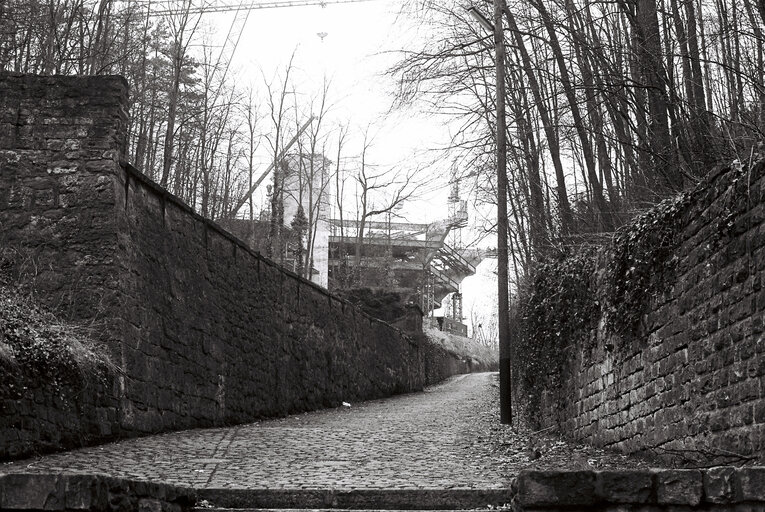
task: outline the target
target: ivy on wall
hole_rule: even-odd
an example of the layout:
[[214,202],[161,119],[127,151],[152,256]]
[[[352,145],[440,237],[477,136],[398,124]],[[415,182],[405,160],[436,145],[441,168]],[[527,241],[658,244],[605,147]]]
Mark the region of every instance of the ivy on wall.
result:
[[681,231],[686,222],[684,213],[691,202],[692,193],[684,193],[660,203],[638,217],[624,229],[616,233],[609,247],[602,299],[607,328],[619,338],[627,338],[637,335],[640,330],[640,321],[646,310],[650,297],[663,292],[666,286],[673,282],[672,276],[677,260],[675,253]]
[[[677,253],[686,226],[717,198],[722,197],[722,214],[708,221],[716,223],[716,238],[709,241],[712,245],[745,229],[748,219],[741,215],[752,201],[760,198],[750,190],[750,172],[740,168],[732,171],[724,170],[716,174],[725,178],[720,181],[703,182],[694,189],[663,201],[639,216],[632,222],[617,232],[607,246],[599,249],[585,248],[556,261],[541,263],[520,290],[511,317],[516,335],[514,339],[514,357],[523,390],[532,405],[539,402],[540,388],[553,389],[559,385],[568,347],[577,346],[585,350],[594,348],[596,341],[595,330],[599,321],[604,320],[605,334],[622,347],[648,335],[641,325],[652,299],[666,292],[675,282],[674,274],[679,261]],[[757,172],[761,172],[765,164],[760,164]],[[605,349],[614,348],[609,342]]]
[[517,366],[523,369],[520,375],[528,417],[534,417],[533,407],[539,403],[539,394],[545,386],[557,386],[560,382],[560,374],[566,358],[565,348],[585,336],[595,327],[599,313],[599,307],[592,289],[592,279],[595,268],[595,250],[584,249],[564,259],[540,264],[529,283],[522,288],[517,299],[517,309],[512,316],[513,330],[518,333],[513,356]]

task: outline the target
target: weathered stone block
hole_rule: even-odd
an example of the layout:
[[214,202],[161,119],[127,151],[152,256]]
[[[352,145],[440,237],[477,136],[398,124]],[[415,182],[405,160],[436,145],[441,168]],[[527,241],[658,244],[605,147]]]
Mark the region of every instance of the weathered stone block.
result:
[[551,506],[564,506],[591,505],[597,503],[599,499],[596,489],[596,483],[595,474],[590,471],[523,471],[518,475],[519,491],[518,498],[521,505],[530,507]]
[[95,512],[99,511],[106,510],[108,506],[108,489],[102,478],[88,475],[65,475],[61,477],[64,487],[65,501],[67,509],[80,510],[86,510]]
[[652,496],[654,475],[650,472],[643,470],[622,470],[620,471],[599,471],[595,473],[596,477],[596,485],[597,495],[604,501],[610,503],[626,503],[637,504],[648,503]]
[[696,470],[665,470],[656,472],[656,489],[657,501],[659,504],[676,505],[687,505],[696,506],[701,502],[703,490],[703,484],[701,471]]
[[736,469],[733,467],[717,467],[706,470],[703,475],[704,495],[706,502],[720,504],[731,503],[735,501],[736,493],[735,481]]
[[754,404],[754,423],[765,423],[765,399],[763,399],[758,401],[758,402]]
[[757,467],[755,468],[742,468],[737,471],[738,485],[739,493],[737,497],[740,501],[762,501],[765,507],[765,467]]
[[17,510],[63,510],[65,506],[65,496],[57,475],[13,474],[0,475],[0,509]]

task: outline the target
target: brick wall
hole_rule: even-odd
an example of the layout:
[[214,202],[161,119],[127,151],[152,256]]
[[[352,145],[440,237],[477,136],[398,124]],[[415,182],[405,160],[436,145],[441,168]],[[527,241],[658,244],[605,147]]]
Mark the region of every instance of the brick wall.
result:
[[[765,313],[765,290],[761,287],[765,271],[765,163],[759,163],[750,172],[716,171],[699,187],[686,211],[675,256],[677,260],[673,275],[655,275],[663,281],[664,294],[650,298],[641,328],[631,336],[619,339],[605,329],[602,316],[596,329],[583,339],[566,340],[568,344],[558,386],[547,380],[538,403],[533,404],[540,427],[556,425],[563,434],[583,442],[628,452],[651,450],[662,456],[737,461],[734,455],[765,457],[765,341],[762,336]],[[592,285],[599,297],[604,287],[608,262],[613,255],[606,250],[600,254]],[[514,376],[522,378],[524,368],[520,364]],[[528,390],[517,388],[519,402]]]
[[84,422],[70,435],[53,440],[44,432],[70,420],[59,412],[65,405],[45,383],[21,399],[19,408],[7,409],[0,427],[0,458],[102,440],[114,436],[240,422],[412,391],[459,371],[469,371],[471,363],[375,319],[254,252],[223,229],[201,217],[120,159],[125,140],[127,85],[120,77],[40,77],[0,73],[0,236],[0,248],[14,278],[66,318],[96,327],[113,362],[120,367],[112,386],[93,387],[67,401],[72,409],[88,415],[95,406],[99,420]]

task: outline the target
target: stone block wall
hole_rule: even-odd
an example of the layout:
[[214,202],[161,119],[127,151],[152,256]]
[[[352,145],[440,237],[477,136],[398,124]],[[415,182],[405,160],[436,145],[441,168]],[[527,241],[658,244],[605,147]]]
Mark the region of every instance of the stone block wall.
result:
[[765,467],[739,468],[721,466],[703,470],[644,470],[560,471],[522,471],[517,480],[517,493],[514,497],[512,509],[521,512],[533,512],[569,510],[582,510],[606,512],[677,512],[681,511],[734,512],[757,511],[765,509]]
[[124,380],[124,427],[142,431],[246,421],[261,417],[274,416],[421,389],[425,383],[421,344],[391,326],[367,316],[355,307],[272,263],[214,224],[198,216],[129,166],[125,166],[117,177],[125,193],[117,208],[119,246],[118,262],[123,305],[120,365],[131,378]]
[[[765,163],[760,163],[748,172],[718,171],[699,187],[683,214],[673,275],[656,275],[653,279],[663,279],[664,293],[651,297],[639,331],[620,338],[607,330],[602,315],[595,330],[581,339],[568,340],[558,381],[548,380],[536,405],[539,427],[557,426],[561,433],[578,441],[628,452],[650,451],[669,458],[710,459],[728,461],[765,457],[765,342],[763,335],[765,302]],[[598,298],[604,288],[608,261],[613,255],[606,251],[600,254],[592,284]],[[515,377],[523,377],[523,365],[514,369]]]
[[0,72],[0,256],[26,285],[68,319],[94,321],[118,303],[115,292],[118,277],[113,271],[117,242],[115,236],[116,218],[113,214],[116,196],[114,175],[119,169],[119,159],[123,151],[127,121],[127,82],[119,77],[41,77]]
[[[118,171],[126,124],[127,83],[120,77],[40,77],[0,73],[0,271],[21,284],[37,298],[56,310],[60,318],[82,323],[102,334],[104,343],[118,334],[111,316],[120,306],[117,290],[119,279],[114,264],[117,251],[114,174]],[[56,387],[45,381],[28,382],[22,393],[0,391],[0,459],[91,443],[119,436],[118,401],[111,380],[87,376],[80,387]]]
[[9,511],[38,511],[42,510],[68,512],[120,512],[143,511],[182,512],[194,510],[196,496],[193,490],[185,487],[97,475],[57,474],[19,474],[0,475],[0,510]]
[[484,361],[468,357],[464,357],[446,350],[440,345],[424,336],[423,337],[422,344],[425,382],[429,384],[439,382],[453,375],[458,374],[477,372],[496,371],[496,363]]
[[[120,77],[42,77],[0,73],[0,227],[2,269],[66,319],[93,326],[119,371],[105,386],[89,388],[64,404],[53,389],[28,390],[17,406],[7,402],[0,428],[0,458],[69,447],[120,436],[246,421],[418,390],[467,366],[453,365],[454,356],[434,347],[425,348],[422,340],[365,314],[341,299],[269,261],[215,224],[198,216],[188,207],[122,160],[126,129],[127,83]],[[98,418],[66,430],[71,415],[64,408]],[[66,435],[50,437],[58,425]]]
[[76,447],[114,439],[120,435],[118,400],[113,391],[110,378],[103,382],[97,378],[88,377],[80,386],[55,387],[46,382],[38,382],[16,395],[0,397],[0,460],[17,458],[32,454],[59,450],[63,447]]

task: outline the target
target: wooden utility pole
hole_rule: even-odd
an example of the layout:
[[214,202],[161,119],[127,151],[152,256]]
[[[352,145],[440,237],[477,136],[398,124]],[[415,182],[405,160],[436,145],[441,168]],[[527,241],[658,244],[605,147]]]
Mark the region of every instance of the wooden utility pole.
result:
[[505,93],[505,50],[502,20],[504,0],[494,0],[494,29],[496,80],[496,145],[497,177],[498,281],[498,315],[500,390],[500,420],[502,424],[512,424],[511,387],[511,368],[509,330],[508,262],[508,223],[507,198],[508,182],[506,164],[507,143],[506,138]]

